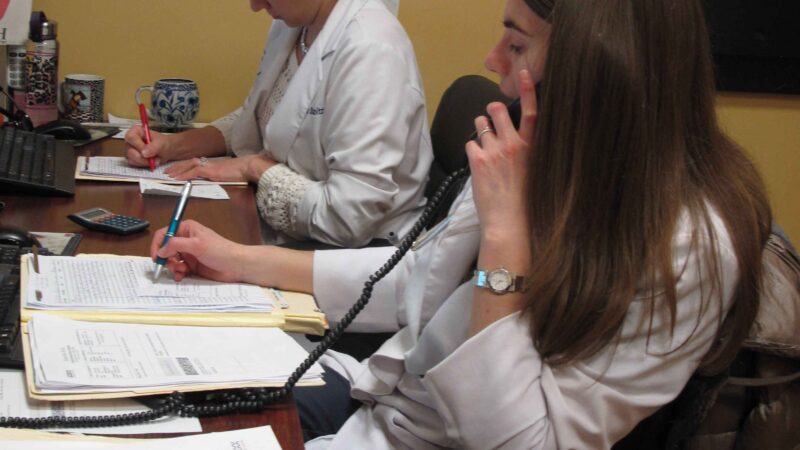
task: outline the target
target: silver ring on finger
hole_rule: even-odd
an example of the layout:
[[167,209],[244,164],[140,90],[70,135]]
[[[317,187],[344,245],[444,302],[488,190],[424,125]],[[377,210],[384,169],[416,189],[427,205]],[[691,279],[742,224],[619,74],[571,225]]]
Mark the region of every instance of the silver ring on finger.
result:
[[491,132],[495,131],[494,130],[491,126],[486,126],[477,132],[476,140],[477,140],[480,145],[481,143],[481,139],[484,134]]
[[204,157],[200,157],[199,159],[200,167],[205,167],[208,163],[208,158]]

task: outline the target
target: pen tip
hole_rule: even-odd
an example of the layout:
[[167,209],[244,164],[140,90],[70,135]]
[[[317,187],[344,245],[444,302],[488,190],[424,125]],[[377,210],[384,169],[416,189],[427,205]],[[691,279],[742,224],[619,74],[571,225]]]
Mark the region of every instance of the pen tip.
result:
[[153,275],[153,282],[156,282],[159,278],[163,266],[159,265],[158,264],[155,268]]

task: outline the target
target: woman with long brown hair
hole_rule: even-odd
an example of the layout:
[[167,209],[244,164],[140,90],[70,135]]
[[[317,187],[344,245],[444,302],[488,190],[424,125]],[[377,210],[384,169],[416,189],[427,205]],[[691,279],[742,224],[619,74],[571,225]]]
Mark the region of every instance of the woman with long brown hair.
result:
[[[714,112],[714,88],[708,40],[700,0],[507,0],[504,16],[505,34],[486,59],[487,67],[499,75],[504,94],[521,99],[522,120],[516,129],[504,104],[489,104],[488,116],[475,119],[478,139],[466,145],[472,178],[453,205],[445,226],[439,227],[375,287],[372,302],[355,322],[363,330],[401,329],[363,363],[330,351],[321,362],[341,376],[328,386],[340,386],[346,395],[323,397],[324,414],[314,388],[295,390],[305,430],[318,434],[335,433],[309,442],[307,448],[608,448],[654,411],[677,396],[693,372],[715,373],[727,365],[744,337],[758,306],[761,252],[769,231],[771,215],[760,178],[745,153],[721,133]],[[179,279],[189,272],[313,292],[331,319],[341,318],[348,300],[357,298],[364,279],[391,253],[391,249],[317,251],[314,255],[269,247],[244,247],[228,242],[190,221],[165,249],[157,250],[163,231],[156,234],[152,252],[168,258]],[[317,416],[341,410],[347,421],[326,423]],[[179,251],[187,261],[174,260]]]

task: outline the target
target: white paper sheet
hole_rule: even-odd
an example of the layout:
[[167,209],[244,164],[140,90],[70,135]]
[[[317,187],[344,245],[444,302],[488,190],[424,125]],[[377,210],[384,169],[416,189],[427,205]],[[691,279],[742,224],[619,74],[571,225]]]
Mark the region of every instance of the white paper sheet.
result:
[[121,439],[97,441],[92,441],[76,436],[66,436],[59,440],[0,440],[3,450],[132,450],[168,450],[181,449],[204,450],[280,450],[280,446],[272,429],[268,426],[254,428],[228,431],[224,432],[201,434],[163,439]]
[[[167,326],[84,322],[41,314],[34,314],[28,324],[34,382],[38,390],[45,393],[69,392],[76,393],[105,392],[204,384],[283,382],[307,356],[307,352],[282,330],[275,328],[243,328]],[[303,380],[321,380],[322,368],[316,364],[303,376]]]
[[[146,179],[139,179],[140,192],[144,195],[151,195],[180,196],[183,186],[177,185],[169,185]],[[230,198],[224,188],[215,184],[208,184],[206,185],[193,185],[190,195],[190,197],[211,199],[226,200]]]
[[[170,182],[174,182],[179,181],[165,174],[165,170],[172,166],[176,162],[169,162],[158,166],[152,171],[147,167],[137,167],[129,165],[125,157],[98,156],[87,157],[85,156],[78,156],[77,163],[80,174],[86,175],[124,179],[152,179]],[[229,157],[221,157],[219,158],[207,158],[211,160],[225,159]],[[202,183],[215,183],[207,180],[198,180]]]
[[155,283],[152,278],[153,262],[147,258],[79,258],[56,256],[38,256],[39,271],[34,270],[32,257],[28,259],[28,280],[23,298],[23,306],[32,309],[130,311],[174,311],[178,312],[207,311],[253,311],[270,312],[273,308],[273,303],[259,286],[240,283],[223,283],[200,278],[188,277],[179,282],[163,275]]
[[[35,418],[53,416],[73,417],[78,416],[98,416],[123,414],[147,411],[147,407],[133,400],[127,399],[74,401],[64,402],[52,402],[30,399],[26,394],[24,371],[9,369],[0,369],[0,417],[24,417]],[[198,418],[166,417],[158,420],[137,425],[95,428],[61,429],[50,431],[63,431],[78,432],[86,434],[137,434],[160,433],[190,433],[203,431]]]

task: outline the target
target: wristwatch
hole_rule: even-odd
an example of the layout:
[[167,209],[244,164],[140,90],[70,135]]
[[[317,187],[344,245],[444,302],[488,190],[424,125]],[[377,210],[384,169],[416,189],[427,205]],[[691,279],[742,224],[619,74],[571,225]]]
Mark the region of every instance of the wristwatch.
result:
[[524,277],[515,275],[503,266],[489,271],[477,269],[475,272],[476,279],[475,286],[488,289],[495,294],[502,294],[523,291]]

